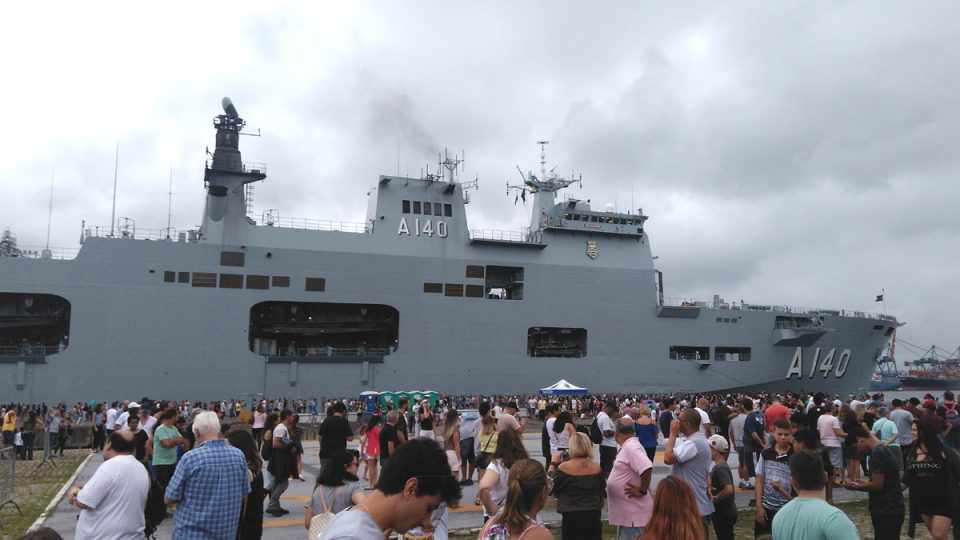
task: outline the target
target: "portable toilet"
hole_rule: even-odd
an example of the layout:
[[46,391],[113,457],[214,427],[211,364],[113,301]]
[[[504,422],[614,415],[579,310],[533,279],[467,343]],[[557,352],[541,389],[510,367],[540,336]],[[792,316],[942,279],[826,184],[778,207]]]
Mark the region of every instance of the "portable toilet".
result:
[[360,394],[360,399],[363,404],[365,414],[366,413],[375,413],[378,405],[380,393],[373,391],[365,391]]

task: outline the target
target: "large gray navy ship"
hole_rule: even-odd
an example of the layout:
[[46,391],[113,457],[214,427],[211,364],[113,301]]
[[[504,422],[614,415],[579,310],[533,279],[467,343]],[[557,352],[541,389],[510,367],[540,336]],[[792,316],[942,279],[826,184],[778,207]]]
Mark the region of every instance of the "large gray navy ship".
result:
[[417,178],[381,175],[370,193],[366,220],[356,225],[281,218],[275,211],[251,218],[250,185],[266,179],[266,167],[242,162],[238,142],[245,123],[227,98],[223,113],[215,117],[216,147],[204,169],[206,204],[199,229],[148,234],[125,225],[84,229],[80,250],[65,258],[50,250],[30,252],[7,245],[0,260],[0,402],[106,399],[142,396],[203,399],[264,395],[296,397],[352,395],[365,390],[431,389],[451,393],[532,392],[562,377],[597,392],[641,392],[755,390],[816,390],[845,393],[868,388],[876,359],[899,323],[891,316],[851,311],[726,302],[718,296],[707,302],[665,300],[663,275],[656,269],[643,211],[597,211],[587,201],[557,196],[577,179],[547,171],[542,153],[540,174],[523,173],[515,194],[532,203],[529,228],[513,233],[469,229],[466,211],[471,182],[463,181],[459,159],[446,156],[436,173]]

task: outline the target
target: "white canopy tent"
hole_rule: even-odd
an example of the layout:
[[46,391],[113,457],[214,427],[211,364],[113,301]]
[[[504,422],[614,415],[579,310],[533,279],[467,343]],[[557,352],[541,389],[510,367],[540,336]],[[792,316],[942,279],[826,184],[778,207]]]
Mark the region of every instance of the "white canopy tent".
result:
[[557,396],[568,395],[586,395],[589,389],[577,386],[563,379],[561,379],[553,384],[539,390],[540,395],[553,395]]

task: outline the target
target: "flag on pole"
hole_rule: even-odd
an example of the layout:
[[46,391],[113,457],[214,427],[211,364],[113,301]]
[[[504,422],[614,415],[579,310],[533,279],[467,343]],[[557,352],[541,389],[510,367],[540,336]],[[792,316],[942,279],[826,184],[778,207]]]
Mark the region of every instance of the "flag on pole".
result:
[[876,298],[875,302],[883,302],[884,300],[884,294],[880,294],[876,296]]

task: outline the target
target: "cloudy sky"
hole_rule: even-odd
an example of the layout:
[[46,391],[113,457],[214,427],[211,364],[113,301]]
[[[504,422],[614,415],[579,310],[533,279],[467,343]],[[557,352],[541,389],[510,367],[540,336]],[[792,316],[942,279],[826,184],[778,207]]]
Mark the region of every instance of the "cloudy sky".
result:
[[201,218],[204,147],[214,144],[210,118],[219,112],[219,98],[228,94],[260,137],[241,140],[246,160],[268,162],[269,179],[256,187],[257,209],[278,208],[282,216],[363,221],[366,192],[379,174],[418,173],[444,147],[466,151],[466,172],[481,179],[468,215],[474,228],[519,229],[528,218],[503,188],[516,179],[515,165],[536,168],[538,139],[550,139],[548,159],[562,171],[582,171],[584,183],[569,194],[621,210],[642,207],[670,296],[707,298],[715,293],[752,302],[879,310],[873,296],[886,289],[888,311],[907,322],[899,336],[919,345],[957,346],[960,302],[957,211],[960,125],[960,6],[955,2],[684,3],[684,10],[662,3],[449,2],[169,4],[169,13],[127,4],[65,4],[58,9],[21,3],[6,9],[0,41],[5,82],[0,88],[0,189],[0,226],[12,226],[22,245],[44,245],[50,176],[56,177],[51,245],[76,248],[81,223],[109,225],[114,146],[120,144],[118,215],[133,217],[141,229],[166,227],[169,171],[174,170],[174,226],[192,228]]

